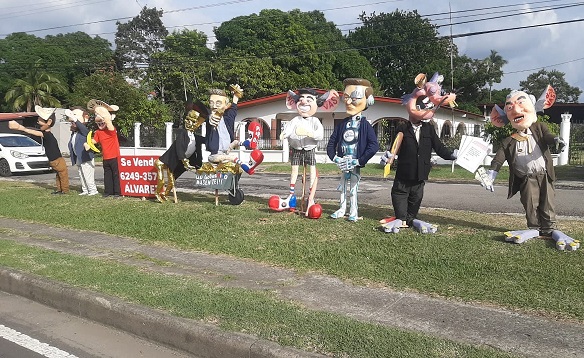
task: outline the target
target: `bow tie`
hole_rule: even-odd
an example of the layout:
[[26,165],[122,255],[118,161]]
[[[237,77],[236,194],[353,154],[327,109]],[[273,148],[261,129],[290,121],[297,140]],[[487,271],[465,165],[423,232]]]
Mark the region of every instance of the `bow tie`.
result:
[[527,135],[523,135],[521,134],[516,132],[511,135],[512,138],[520,142],[528,140],[528,136]]

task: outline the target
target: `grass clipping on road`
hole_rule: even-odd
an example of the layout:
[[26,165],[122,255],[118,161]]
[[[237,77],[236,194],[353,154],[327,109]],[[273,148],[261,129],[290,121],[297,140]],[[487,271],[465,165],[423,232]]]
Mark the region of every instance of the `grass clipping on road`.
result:
[[[526,226],[522,215],[492,215],[446,210],[422,210],[420,219],[440,225],[435,235],[422,235],[410,230],[404,230],[398,234],[385,234],[379,230],[378,220],[392,212],[389,207],[359,206],[364,220],[354,223],[327,219],[309,220],[294,215],[269,211],[265,200],[249,198],[239,206],[228,205],[225,197],[217,207],[211,195],[179,193],[180,202],[163,204],[131,198],[118,200],[70,195],[52,196],[49,189],[23,182],[1,181],[0,186],[0,215],[59,226],[97,231],[135,238],[143,243],[225,254],[304,271],[313,271],[334,275],[358,284],[384,286],[466,301],[506,307],[545,315],[584,321],[584,283],[578,275],[584,268],[581,251],[561,252],[556,250],[552,241],[532,240],[519,246],[503,242],[503,231]],[[397,356],[492,356],[482,350],[442,340],[391,330],[322,313],[309,312],[290,304],[279,302],[267,294],[213,288],[189,279],[151,274],[103,260],[78,258],[2,241],[0,252],[0,264],[111,294],[187,317],[218,323],[223,327],[253,334],[287,345],[323,353],[341,352],[350,356],[381,356],[375,352],[405,350]],[[564,220],[559,223],[561,230],[575,238],[584,238],[584,221]],[[323,211],[328,214],[336,209],[337,203],[323,203]],[[459,354],[438,354],[444,350]]]

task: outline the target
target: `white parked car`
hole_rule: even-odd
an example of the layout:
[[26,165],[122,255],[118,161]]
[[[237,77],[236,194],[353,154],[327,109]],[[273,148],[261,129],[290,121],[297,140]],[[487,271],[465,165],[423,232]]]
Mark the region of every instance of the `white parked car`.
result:
[[47,157],[43,146],[29,137],[19,134],[0,133],[0,176],[6,177],[16,173],[27,172],[45,172],[50,170],[49,161]]

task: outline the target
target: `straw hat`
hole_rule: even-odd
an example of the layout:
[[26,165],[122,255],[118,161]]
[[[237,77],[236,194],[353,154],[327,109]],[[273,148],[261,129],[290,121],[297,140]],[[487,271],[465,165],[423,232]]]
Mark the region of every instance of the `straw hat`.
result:
[[35,106],[35,111],[43,120],[47,121],[55,111],[57,109],[55,108],[44,108],[38,105]]
[[106,109],[107,111],[114,112],[119,110],[119,107],[116,105],[110,105],[100,100],[92,99],[88,102],[87,107],[90,111],[94,111],[98,107],[102,107]]
[[66,116],[72,119],[73,121],[77,121],[77,120],[83,123],[85,122],[85,118],[83,116],[83,110],[80,109],[76,109],[72,110],[66,109],[64,112]]

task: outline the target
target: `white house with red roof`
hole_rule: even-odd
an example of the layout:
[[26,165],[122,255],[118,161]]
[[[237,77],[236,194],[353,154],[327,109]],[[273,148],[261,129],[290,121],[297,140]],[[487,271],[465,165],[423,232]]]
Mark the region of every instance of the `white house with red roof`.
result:
[[[261,123],[263,127],[262,143],[261,148],[266,158],[265,162],[288,162],[288,156],[287,143],[279,140],[279,136],[284,124],[299,114],[294,110],[288,110],[285,103],[287,93],[281,93],[276,95],[245,101],[239,102],[236,123],[256,121]],[[441,138],[453,137],[456,133],[477,136],[481,135],[486,121],[485,116],[475,114],[446,106],[437,109],[432,122]],[[406,121],[408,117],[405,107],[401,105],[401,99],[384,97],[375,97],[375,103],[362,113],[373,126],[379,138],[386,137],[392,140],[392,133],[383,133],[394,127],[400,121]],[[318,145],[317,161],[323,163],[329,161],[326,155],[326,144],[334,126],[346,117],[345,105],[342,100],[334,112],[317,112],[315,116],[320,118],[325,130],[325,139]],[[380,143],[380,153],[370,161],[378,162],[388,143]],[[246,134],[244,125],[240,125],[239,130],[240,138]],[[389,122],[389,128],[379,125],[384,121]]]

